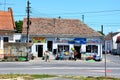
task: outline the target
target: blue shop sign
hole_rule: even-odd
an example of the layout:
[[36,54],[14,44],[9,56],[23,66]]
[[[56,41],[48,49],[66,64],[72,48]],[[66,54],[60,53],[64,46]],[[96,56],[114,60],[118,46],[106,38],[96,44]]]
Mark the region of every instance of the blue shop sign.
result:
[[75,39],[67,42],[70,44],[86,44],[86,38],[75,38]]
[[91,38],[93,39],[89,38],[87,39],[87,43],[92,43],[97,44],[95,43],[99,44],[97,43],[102,43],[102,40],[98,38]]
[[75,43],[76,44],[86,44],[86,38],[76,38],[74,39]]

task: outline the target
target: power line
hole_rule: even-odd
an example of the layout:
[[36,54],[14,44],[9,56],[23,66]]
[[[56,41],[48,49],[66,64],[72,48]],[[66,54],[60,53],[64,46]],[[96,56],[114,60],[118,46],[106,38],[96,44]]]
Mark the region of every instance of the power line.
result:
[[65,13],[53,14],[48,14],[51,15],[65,15],[78,14],[87,14],[100,13],[105,13],[116,12],[120,12],[120,10],[105,10],[101,11],[96,11],[84,12],[77,12]]
[[1,3],[0,4],[1,5],[3,5],[3,9],[5,12],[6,6],[7,5],[12,5],[14,4],[7,3],[6,0],[3,1],[5,2]]
[[[74,15],[72,16],[76,15],[80,15],[81,13],[81,15],[88,14],[93,14],[98,13],[96,14],[101,13],[108,13],[112,12],[111,16],[113,13],[113,12],[120,12],[119,8],[117,11],[117,9],[115,10],[107,10],[99,11],[95,11],[83,12],[68,12],[64,13],[66,12],[62,13],[63,12],[59,13],[54,13],[56,14],[52,13],[54,14],[50,13],[41,13],[40,10],[35,10],[33,7],[32,9],[36,11],[32,11],[34,12],[37,12],[37,15],[39,13],[40,14],[49,16],[52,15],[56,16],[56,15],[60,16],[61,15],[68,15],[66,16],[70,15]],[[57,12],[58,12],[58,11],[57,10]],[[34,14],[34,13],[33,12],[33,14]],[[118,13],[118,14],[119,14],[120,13]]]
[[[104,24],[104,26],[109,27],[120,27],[120,25],[114,24]],[[89,25],[94,25],[95,28],[95,26],[96,25],[97,28],[99,26],[97,25],[102,25],[100,24],[94,24],[86,23]]]
[[[40,16],[45,16],[56,15],[60,15],[58,16],[62,15],[66,15],[70,17],[69,15],[71,14],[73,18],[73,16],[76,17],[74,16],[79,17],[76,15],[72,15],[75,14],[82,14],[82,15],[85,14],[92,13],[90,14],[94,13],[92,14],[96,13],[100,13],[113,12],[120,12],[120,10],[113,10],[99,11],[95,11],[87,12],[83,12],[79,13],[81,12],[68,13],[64,13],[54,14],[40,13],[39,11],[35,10],[32,12],[38,12],[36,13],[31,13],[34,14],[30,16],[37,16],[35,15]],[[112,14],[98,15],[100,16],[104,16],[113,15],[120,14],[120,13],[110,13]],[[20,17],[25,16],[27,15],[25,15],[19,14],[21,15],[17,14],[19,15],[13,15],[16,16],[20,16],[18,17],[22,16]],[[94,17],[95,15],[88,16],[87,14],[87,17]],[[7,16],[5,15],[0,15],[1,16]],[[97,16],[97,15],[96,14],[96,16]],[[81,16],[81,15],[80,15],[80,16]]]

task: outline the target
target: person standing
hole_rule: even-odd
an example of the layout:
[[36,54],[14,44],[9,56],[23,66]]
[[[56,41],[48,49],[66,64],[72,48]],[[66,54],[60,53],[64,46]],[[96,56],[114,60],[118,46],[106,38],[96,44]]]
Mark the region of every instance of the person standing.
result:
[[50,62],[49,58],[50,52],[49,51],[45,51],[44,53],[45,57],[45,62]]
[[73,60],[74,56],[74,50],[72,50],[72,47],[70,51],[69,58],[71,60]]
[[74,59],[76,62],[78,53],[75,49],[74,51]]

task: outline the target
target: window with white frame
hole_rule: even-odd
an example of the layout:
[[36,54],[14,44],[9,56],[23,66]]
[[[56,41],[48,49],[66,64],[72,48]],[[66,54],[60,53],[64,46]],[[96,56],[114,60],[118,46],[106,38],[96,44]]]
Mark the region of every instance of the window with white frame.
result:
[[69,45],[58,45],[58,52],[65,51],[65,52],[69,51]]
[[5,42],[8,42],[9,40],[9,38],[7,37],[3,37],[3,41]]
[[98,53],[98,46],[96,45],[87,45],[86,48],[86,52],[93,53]]

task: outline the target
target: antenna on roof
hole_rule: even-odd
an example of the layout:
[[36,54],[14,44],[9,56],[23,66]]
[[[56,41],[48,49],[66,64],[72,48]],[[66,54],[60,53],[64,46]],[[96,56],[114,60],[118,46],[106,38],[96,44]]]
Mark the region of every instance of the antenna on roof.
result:
[[4,9],[5,12],[6,4],[6,0],[4,0],[4,3],[0,3],[0,5],[3,5]]
[[4,10],[5,12],[6,4],[6,0],[4,0]]
[[84,24],[84,15],[82,15],[82,21]]
[[0,3],[0,5],[3,5],[3,9],[5,12],[6,6],[7,5],[13,5],[8,3],[7,4],[6,0],[4,0],[4,3]]

